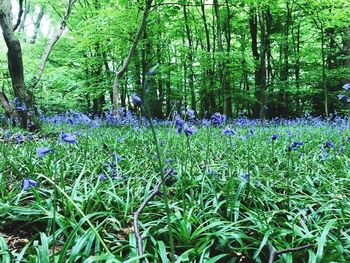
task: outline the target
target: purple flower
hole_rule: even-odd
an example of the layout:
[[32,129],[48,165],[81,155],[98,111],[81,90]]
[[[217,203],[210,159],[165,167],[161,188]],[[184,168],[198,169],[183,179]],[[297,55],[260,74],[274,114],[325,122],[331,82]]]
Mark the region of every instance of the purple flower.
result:
[[36,151],[40,158],[41,157],[42,157],[48,153],[51,152],[51,148],[49,147],[46,147],[42,148],[37,148]]
[[339,100],[341,100],[345,98],[347,98],[347,96],[343,94],[339,94],[338,97]]
[[35,187],[37,184],[37,182],[29,178],[24,178],[22,184],[22,190],[25,191],[31,188],[31,187]]
[[293,151],[291,150],[296,151],[298,150],[298,146],[303,146],[304,144],[304,142],[300,141],[296,141],[294,142],[290,145],[288,147],[288,151]]
[[234,130],[233,131],[230,127],[226,127],[226,128],[222,130],[223,134],[226,135],[234,136],[236,134]]
[[184,126],[184,131],[186,136],[189,136],[196,132],[196,128],[192,126],[193,127],[189,127],[186,123]]
[[277,140],[277,139],[279,136],[279,134],[273,134],[272,139],[273,141]]
[[250,179],[250,173],[245,173],[242,177],[244,180],[249,181]]
[[221,113],[216,112],[218,113],[214,113],[211,117],[211,121],[214,125],[218,125],[222,124],[225,120],[225,116],[220,114]]
[[327,141],[324,146],[326,148],[334,148],[334,143],[331,141]]
[[141,98],[136,95],[134,94],[133,93],[132,98],[134,102],[135,103],[139,106],[143,105],[142,104],[142,100],[140,99]]
[[195,114],[194,110],[190,109],[187,109],[187,115],[189,119],[194,119],[195,118]]
[[76,139],[76,135],[72,133],[64,133],[62,130],[61,135],[61,139],[65,142],[75,144],[77,142]]
[[350,89],[350,83],[348,83],[344,85],[343,88],[344,90],[349,91]]
[[176,118],[174,123],[177,128],[177,133],[179,134],[181,133],[184,126],[184,120],[183,120],[179,117]]
[[100,175],[99,173],[99,180],[101,181],[105,181],[107,178],[105,174],[101,173]]
[[17,97],[16,99],[15,97],[14,102],[16,111],[23,111],[27,109],[26,105],[23,101],[22,106],[20,106],[20,103]]

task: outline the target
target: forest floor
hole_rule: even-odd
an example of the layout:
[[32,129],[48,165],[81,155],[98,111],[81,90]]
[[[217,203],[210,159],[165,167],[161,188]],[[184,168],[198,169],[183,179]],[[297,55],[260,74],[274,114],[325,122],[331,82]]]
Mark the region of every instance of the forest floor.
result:
[[[67,114],[45,118],[41,133],[33,134],[16,129],[0,129],[0,262],[85,262],[138,262],[140,258],[134,221],[134,213],[158,185],[159,190],[144,207],[137,221],[142,244],[143,259],[147,262],[169,262],[172,255],[171,245],[174,244],[174,257],[176,262],[266,262],[273,257],[288,262],[350,262],[350,135],[349,122],[341,117],[328,122],[313,118],[303,118],[295,120],[253,121],[242,119],[225,121],[181,119],[153,122],[157,142],[155,145],[152,130],[147,121],[128,116],[118,118],[91,119],[81,114]],[[289,248],[302,248],[297,251],[275,251]],[[167,176],[162,184],[160,172]]]

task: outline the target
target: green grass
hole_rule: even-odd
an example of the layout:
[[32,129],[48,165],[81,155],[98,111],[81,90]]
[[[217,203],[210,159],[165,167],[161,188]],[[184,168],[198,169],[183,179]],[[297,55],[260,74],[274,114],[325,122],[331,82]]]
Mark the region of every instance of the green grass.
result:
[[[350,157],[350,142],[345,141],[349,134],[346,130],[341,132],[331,124],[315,125],[301,125],[254,127],[254,136],[248,136],[248,127],[233,127],[237,133],[232,139],[223,135],[220,128],[211,128],[209,141],[208,128],[202,127],[189,138],[190,152],[184,134],[178,135],[172,127],[156,127],[161,152],[164,159],[172,159],[168,167],[177,171],[167,182],[172,226],[175,245],[176,262],[238,262],[240,258],[249,258],[256,262],[266,262],[269,255],[268,243],[276,249],[292,248],[314,243],[313,248],[294,253],[286,253],[277,258],[283,262],[350,262]],[[139,262],[132,224],[133,214],[160,179],[151,130],[147,128],[134,129],[101,127],[97,128],[46,125],[41,135],[34,136],[34,140],[18,144],[0,143],[0,262],[59,262]],[[170,252],[166,214],[162,193],[148,204],[141,214],[139,223],[142,236],[146,262],[168,262]],[[117,171],[125,177],[102,181],[98,179],[101,173],[109,174],[111,169],[104,165],[113,161],[112,153],[118,153],[122,158],[117,164]],[[79,131],[77,145],[64,144],[59,139],[60,130]],[[36,180],[39,184],[27,191],[21,191],[21,182],[26,177]],[[327,158],[322,160],[321,145],[330,140],[334,142],[335,147],[327,150]],[[288,152],[287,147],[294,141],[303,141],[305,145],[299,147],[301,157],[296,151]],[[50,146],[53,151],[42,158],[37,156],[36,148]],[[271,135],[278,132],[279,136],[272,147]],[[28,240],[23,245],[15,243],[19,238]],[[248,181],[241,177],[248,171],[251,175]],[[288,135],[289,131],[294,133],[293,138]],[[53,259],[53,246],[56,252]]]

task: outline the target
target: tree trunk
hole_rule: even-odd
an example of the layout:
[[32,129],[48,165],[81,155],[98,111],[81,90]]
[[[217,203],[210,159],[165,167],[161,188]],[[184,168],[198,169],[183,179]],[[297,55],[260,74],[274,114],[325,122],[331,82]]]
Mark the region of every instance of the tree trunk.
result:
[[33,123],[28,123],[28,111],[29,110],[32,111],[35,104],[33,95],[30,91],[26,89],[24,81],[24,75],[22,55],[21,46],[19,40],[15,36],[13,30],[12,24],[11,7],[11,0],[5,0],[0,3],[0,25],[2,29],[3,36],[5,40],[8,50],[8,65],[9,71],[11,78],[13,90],[16,97],[18,98],[20,105],[26,104],[27,110],[23,110],[18,112],[19,118],[20,116],[21,127],[25,129],[35,130],[39,128],[39,123],[36,118],[35,114],[33,114],[32,119]]
[[[188,15],[186,5],[184,5],[183,8],[185,23],[185,27],[188,45],[189,47],[188,55],[187,56],[188,60],[189,74],[189,84],[191,95],[191,107],[196,113],[196,102],[194,86],[194,80],[193,61],[193,41],[191,31],[189,24]],[[186,79],[187,75],[185,75]]]
[[44,7],[40,7],[40,11],[36,20],[34,24],[34,33],[32,37],[31,36],[30,44],[34,44],[37,38],[38,33],[40,28],[41,21],[43,17],[44,13]]

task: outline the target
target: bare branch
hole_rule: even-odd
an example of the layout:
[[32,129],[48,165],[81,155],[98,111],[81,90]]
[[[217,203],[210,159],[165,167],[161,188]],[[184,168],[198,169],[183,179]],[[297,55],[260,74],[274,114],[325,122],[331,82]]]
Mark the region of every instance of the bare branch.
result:
[[270,253],[269,259],[268,263],[273,263],[275,257],[282,254],[291,252],[295,252],[309,248],[313,247],[315,245],[311,244],[308,244],[303,246],[295,248],[291,248],[279,250],[275,250],[272,246],[273,245],[269,245]]
[[13,31],[16,31],[19,26],[21,22],[21,18],[23,13],[23,0],[19,0],[19,10],[17,19],[16,23],[13,27]]
[[137,33],[135,37],[132,45],[129,50],[127,58],[124,61],[122,68],[118,71],[116,72],[114,80],[113,89],[113,105],[114,113],[117,114],[118,112],[118,92],[119,80],[127,70],[128,67],[131,61],[131,59],[135,51],[140,38],[146,26],[146,23],[149,12],[150,9],[152,4],[152,0],[147,0],[146,5],[144,9],[143,16],[139,27]]
[[[149,195],[135,212],[133,217],[134,233],[135,237],[137,241],[137,245],[138,253],[139,256],[143,256],[142,240],[138,225],[138,219],[140,214],[147,204],[157,195],[162,184],[162,181],[160,181]],[[169,169],[164,176],[164,181],[170,175],[173,170],[171,169]]]
[[55,35],[52,37],[48,43],[42,56],[39,64],[39,68],[36,74],[32,79],[31,84],[31,88],[33,88],[37,85],[40,80],[42,75],[45,68],[46,63],[51,52],[53,48],[53,47],[59,39],[63,33],[66,27],[67,21],[71,13],[72,7],[77,0],[67,0],[67,7],[64,15],[61,21],[61,23],[59,28]]

